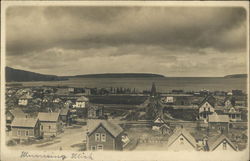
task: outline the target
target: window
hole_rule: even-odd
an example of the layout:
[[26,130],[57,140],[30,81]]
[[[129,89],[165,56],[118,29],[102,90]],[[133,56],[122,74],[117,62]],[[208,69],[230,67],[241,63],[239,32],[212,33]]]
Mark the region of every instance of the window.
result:
[[210,107],[208,107],[208,112],[210,112]]
[[99,142],[100,140],[100,133],[96,133],[95,136],[95,141]]
[[184,144],[184,139],[182,138],[180,138],[180,144]]
[[99,144],[97,146],[97,150],[103,150],[103,145]]
[[21,136],[21,131],[19,129],[17,132],[17,136]]
[[227,145],[226,141],[223,141],[223,150],[226,150],[227,149]]
[[96,150],[96,146],[91,146],[91,150],[94,151]]
[[25,136],[28,136],[29,135],[29,131],[25,131]]
[[107,134],[103,133],[101,135],[101,140],[102,142],[106,142],[106,135]]

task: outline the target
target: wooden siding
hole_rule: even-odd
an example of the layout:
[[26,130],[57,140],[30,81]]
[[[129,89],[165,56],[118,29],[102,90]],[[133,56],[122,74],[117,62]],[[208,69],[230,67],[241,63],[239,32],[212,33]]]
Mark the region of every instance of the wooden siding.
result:
[[42,132],[44,136],[53,136],[53,135],[55,136],[59,134],[62,130],[62,126],[60,122],[59,121],[57,122],[49,122],[41,121],[41,132]]
[[[103,126],[99,126],[91,135],[87,136],[88,147],[86,148],[89,150],[91,150],[92,145],[93,146],[97,147],[99,145],[103,145],[103,150],[122,150],[121,136],[117,136],[115,139]],[[96,141],[95,139],[95,135],[96,133],[105,134],[106,134],[106,141],[104,142],[100,141]]]
[[[40,124],[38,121],[36,125],[34,128],[30,127],[12,127],[12,137],[15,138],[27,139],[30,138],[36,138],[40,136],[41,136],[40,133]],[[28,136],[26,136],[26,131],[28,131]],[[19,134],[18,132],[19,130]]]

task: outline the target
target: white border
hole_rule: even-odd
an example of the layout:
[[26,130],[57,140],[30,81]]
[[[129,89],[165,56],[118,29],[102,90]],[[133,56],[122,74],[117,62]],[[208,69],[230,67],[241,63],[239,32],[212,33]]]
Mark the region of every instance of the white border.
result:
[[[7,7],[15,5],[16,6],[66,6],[117,6],[157,6],[180,7],[187,7],[189,6],[196,7],[245,7],[247,14],[247,60],[249,60],[249,2],[245,1],[205,1],[162,1],[1,1],[1,6],[1,62],[1,113],[3,117],[1,117],[1,160],[5,161],[24,160],[19,158],[21,151],[12,151],[7,148],[5,144],[5,98],[5,49],[5,30],[6,32],[5,23],[5,12]],[[197,160],[201,161],[216,160],[241,161],[249,160],[249,144],[245,151],[232,153],[224,152],[180,152],[158,151],[149,151],[145,152],[141,151],[123,152],[95,152],[93,155],[95,160],[109,161],[116,160],[114,161],[129,160],[141,160],[145,161],[150,160],[150,161],[161,160]],[[61,154],[70,155],[71,151],[30,151],[34,153]],[[249,104],[249,75],[248,73],[248,86],[247,84],[248,92],[248,106]],[[57,159],[41,159],[45,161],[56,160]],[[249,74],[249,62],[248,61],[247,65]],[[24,159],[29,160],[36,161],[36,159]],[[73,160],[71,159],[65,159],[68,160]],[[249,127],[248,132],[249,134]]]

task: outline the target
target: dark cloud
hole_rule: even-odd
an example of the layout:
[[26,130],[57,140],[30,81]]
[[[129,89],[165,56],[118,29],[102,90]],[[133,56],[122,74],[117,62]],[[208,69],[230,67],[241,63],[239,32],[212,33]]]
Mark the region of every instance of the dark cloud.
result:
[[[19,56],[22,67],[29,61],[40,61],[35,64],[31,64],[25,66],[30,69],[42,69],[44,72],[49,65],[43,57],[56,61],[52,64],[57,68],[68,65],[60,61],[69,60],[68,63],[72,65],[76,56],[82,59],[91,59],[91,61],[98,63],[102,61],[106,62],[106,58],[111,58],[117,61],[122,58],[128,59],[134,57],[148,57],[147,61],[154,61],[161,64],[158,66],[155,64],[156,71],[164,72],[157,68],[165,67],[172,68],[178,68],[174,65],[180,65],[179,68],[191,71],[198,67],[203,70],[206,62],[201,62],[205,55],[209,59],[214,59],[214,53],[219,54],[224,57],[230,55],[230,58],[235,58],[237,54],[243,55],[246,51],[246,12],[244,8],[236,7],[100,7],[59,6],[55,7],[10,7],[7,11],[6,16],[6,38],[8,63],[13,65],[15,56]],[[182,56],[189,56],[193,57],[197,56],[197,62],[188,66],[183,65],[184,61]],[[238,63],[239,69],[243,70],[245,64]],[[143,70],[141,66],[138,65],[138,71]],[[68,71],[73,71],[73,67],[69,67]],[[78,60],[85,64],[85,60]],[[213,69],[209,64],[207,68]],[[176,63],[171,66],[171,61]],[[112,70],[107,67],[102,69]],[[238,61],[243,63],[243,59]]]

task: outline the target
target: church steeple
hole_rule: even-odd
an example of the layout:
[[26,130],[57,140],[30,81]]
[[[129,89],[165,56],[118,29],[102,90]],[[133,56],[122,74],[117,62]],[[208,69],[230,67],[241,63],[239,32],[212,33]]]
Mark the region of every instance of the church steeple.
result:
[[157,95],[156,91],[156,87],[154,82],[153,81],[152,86],[150,96],[155,97]]

